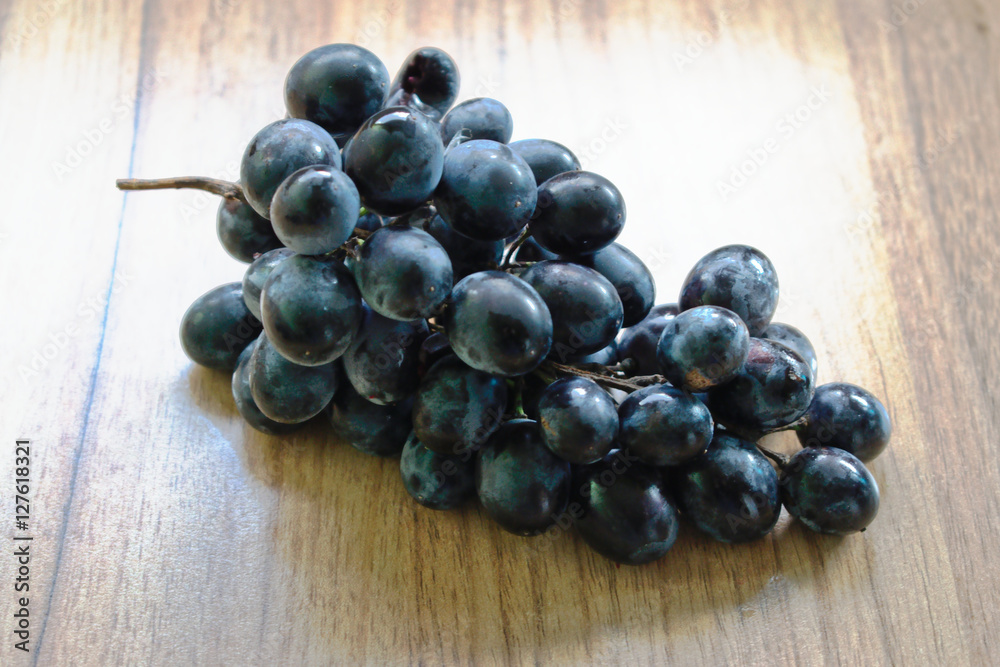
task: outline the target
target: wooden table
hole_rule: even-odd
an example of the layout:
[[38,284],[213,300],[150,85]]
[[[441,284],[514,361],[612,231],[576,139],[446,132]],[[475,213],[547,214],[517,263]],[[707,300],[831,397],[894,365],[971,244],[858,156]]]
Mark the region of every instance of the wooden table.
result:
[[[0,664],[620,663],[625,664],[989,664],[998,661],[1000,510],[1000,319],[998,63],[1000,7],[982,0],[813,2],[740,0],[489,2],[265,2],[254,0],[109,2],[5,0],[0,6],[0,121],[3,275],[3,424]],[[497,96],[512,110],[517,138],[540,136],[560,140],[621,187],[630,209],[623,238],[654,269],[662,301],[672,301],[687,270],[706,251],[731,242],[753,243],[774,259],[783,283],[778,319],[799,325],[819,348],[821,381],[848,380],[870,388],[890,406],[895,440],[872,468],[882,490],[882,511],[868,532],[843,539],[816,536],[785,517],[764,541],[734,547],[713,543],[686,527],[670,555],[650,567],[620,568],[590,552],[576,535],[531,540],[504,534],[474,508],[448,515],[424,510],[404,495],[395,461],[375,460],[329,438],[322,422],[284,440],[266,437],[240,424],[225,375],[191,366],[177,342],[178,319],[195,296],[244,272],[215,242],[213,198],[189,191],[123,194],[113,188],[114,178],[201,174],[234,179],[244,145],[258,128],[282,115],[283,74],[299,54],[328,41],[357,41],[379,54],[393,72],[410,49],[430,43],[449,50],[463,68],[462,97]],[[30,535],[30,655],[14,650],[13,535]],[[31,439],[30,530],[14,529],[14,440]],[[791,452],[793,436],[771,442]]]

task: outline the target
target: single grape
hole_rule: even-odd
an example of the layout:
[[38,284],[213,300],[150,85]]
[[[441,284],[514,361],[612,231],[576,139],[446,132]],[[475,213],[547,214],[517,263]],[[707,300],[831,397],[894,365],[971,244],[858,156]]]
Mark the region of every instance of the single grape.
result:
[[438,361],[431,367],[421,381],[413,404],[413,430],[423,444],[436,453],[455,455],[467,449],[478,450],[500,425],[507,405],[507,385],[503,379],[471,368],[455,356],[449,355]]
[[559,256],[544,249],[533,238],[529,237],[517,248],[512,259],[517,262],[533,262],[547,260],[558,260]]
[[817,388],[804,418],[804,423],[796,434],[804,447],[826,446],[841,449],[866,462],[873,460],[884,450],[890,439],[892,429],[890,417],[885,407],[876,397],[866,390],[853,384],[837,382],[821,385]]
[[270,250],[254,260],[247,269],[242,280],[243,296],[246,305],[252,314],[259,320],[261,316],[260,309],[260,295],[264,284],[271,273],[281,262],[295,254],[293,250],[283,247]]
[[592,254],[575,257],[565,257],[564,259],[593,269],[605,277],[614,287],[622,302],[624,310],[623,326],[632,326],[643,320],[649,313],[655,302],[655,284],[652,274],[642,261],[632,252],[620,244],[614,243]]
[[523,375],[535,369],[545,358],[551,349],[553,337],[553,320],[545,303],[535,290],[523,280],[509,274],[497,271],[484,271],[467,276],[454,287],[451,300],[441,319],[453,351],[468,365],[484,372],[507,376]]
[[231,385],[234,401],[238,411],[243,418],[252,428],[269,435],[282,435],[292,432],[297,428],[298,424],[286,424],[275,421],[266,416],[257,406],[253,398],[250,388],[250,360],[257,343],[253,342],[244,349],[240,356],[232,377]]
[[717,306],[701,306],[679,313],[666,324],[657,346],[657,360],[662,373],[672,385],[685,390],[699,392],[724,383],[734,378],[746,362],[750,347],[750,338],[746,325],[734,312]]
[[759,338],[770,340],[790,348],[805,360],[811,369],[814,378],[817,378],[818,364],[817,357],[814,347],[804,333],[792,325],[772,322],[767,327],[760,335]]
[[439,215],[435,215],[430,219],[422,224],[422,228],[434,237],[446,250],[451,260],[455,281],[460,280],[468,275],[479,271],[496,269],[501,262],[504,249],[504,244],[502,240],[492,241],[485,241],[473,239],[462,235],[453,230]]
[[712,441],[714,424],[708,408],[695,397],[666,384],[646,387],[630,394],[622,403],[618,410],[620,426],[617,443],[645,463],[656,466],[678,465],[703,453]]
[[741,317],[747,325],[751,336],[759,336],[769,324],[777,306],[779,290],[777,274],[771,261],[759,250],[745,245],[729,245],[712,251],[697,262],[684,281],[679,303],[682,311],[705,305],[716,305],[731,310]]
[[324,166],[310,166],[293,173],[277,189],[271,202],[270,215],[275,232],[285,245],[299,253],[307,255],[321,255],[334,251],[349,239],[357,223],[360,204],[358,193],[352,181],[341,171]]
[[418,355],[419,376],[422,378],[430,367],[439,360],[449,355],[453,354],[446,335],[442,332],[433,332],[422,341]]
[[358,394],[349,383],[343,383],[333,398],[327,413],[331,423],[334,437],[349,443],[356,449],[367,454],[384,457],[398,456],[402,450],[412,426],[412,400],[406,399],[391,405],[379,405],[367,400]]
[[373,232],[360,248],[357,259],[353,264],[353,273],[363,297],[373,310],[386,317],[398,320],[409,320],[432,317],[452,292],[453,272],[449,254],[431,235],[421,230],[402,226],[390,225]]
[[219,286],[207,292],[194,301],[182,317],[180,328],[180,339],[183,350],[192,361],[206,367],[231,371],[235,368],[240,354],[261,332],[261,324],[250,312],[244,302],[241,283],[235,282]]
[[246,148],[241,162],[240,175],[241,186],[247,201],[259,215],[269,219],[271,201],[276,190],[286,178],[303,167],[322,164],[340,170],[342,162],[339,146],[326,130],[310,121],[292,118],[280,120],[267,125],[256,134]]
[[780,481],[781,499],[788,512],[812,530],[823,533],[844,535],[865,530],[878,513],[880,498],[878,486],[874,478],[861,461],[849,452],[833,447],[809,447],[796,453],[783,470]]
[[620,360],[632,359],[636,365],[636,375],[652,375],[660,372],[657,357],[657,349],[659,340],[668,322],[680,312],[677,304],[660,304],[652,308],[647,316],[637,324],[622,330],[618,341],[619,355]]
[[384,224],[382,217],[375,213],[371,212],[367,212],[363,215],[360,215],[355,228],[363,231],[372,232],[382,227]]
[[526,226],[534,210],[538,191],[530,169],[523,159],[504,144],[487,140],[471,140],[450,149],[445,155],[443,172],[434,197],[434,203],[443,219],[457,232],[471,238],[487,241],[500,241],[518,232]]
[[254,402],[263,414],[275,421],[288,424],[303,422],[320,413],[329,403],[340,384],[337,366],[333,363],[313,366],[302,366],[289,361],[276,350],[263,332],[258,339],[250,360],[249,379],[250,389]]
[[537,292],[547,306],[553,321],[553,341],[550,356],[556,360],[563,363],[580,356],[597,352],[611,343],[620,330],[623,317],[622,303],[613,285],[596,271],[576,264],[560,261],[542,261],[534,264],[521,274],[521,278]]
[[435,121],[440,119],[454,103],[457,98],[460,86],[460,78],[457,65],[449,55],[440,49],[433,47],[423,47],[416,50],[409,55],[393,80],[386,106],[403,105],[419,110]]
[[435,510],[445,510],[457,508],[475,495],[475,457],[471,451],[458,456],[442,455],[426,448],[417,438],[415,434],[411,434],[404,447],[400,462],[400,471],[404,486],[409,495],[422,505]]
[[491,437],[477,457],[475,477],[478,497],[487,514],[505,530],[522,536],[537,535],[553,525],[555,518],[564,511],[570,494],[570,464],[553,454],[543,443],[538,423],[528,419],[514,419],[503,424]]
[[610,452],[617,436],[619,423],[617,407],[609,394],[594,381],[580,377],[566,377],[550,384],[541,394],[538,406],[539,423],[543,442],[554,453],[565,460],[577,464],[589,464],[600,460]]
[[662,557],[673,546],[679,531],[679,519],[677,510],[659,470],[614,455],[599,463],[575,469],[572,484],[574,495],[568,510],[571,515],[578,514],[575,525],[586,543],[597,552],[619,563],[637,565],[652,562]]
[[707,451],[671,472],[672,486],[680,510],[698,529],[720,542],[737,543],[758,539],[770,532],[779,518],[780,510],[778,475],[771,464],[752,443],[726,434],[717,432]]
[[389,89],[389,74],[384,64],[371,52],[359,46],[341,43],[322,46],[309,51],[296,62],[287,75],[284,86],[285,103],[291,117],[306,119],[321,126],[334,136],[353,134],[362,123],[381,108]]
[[572,171],[554,176],[538,187],[536,207],[531,217],[530,229],[540,246],[552,252],[562,255],[579,255],[597,251],[611,244],[620,233],[625,223],[626,211],[624,200],[618,188],[603,176],[584,171]]
[[471,139],[490,140],[505,144],[510,140],[513,130],[513,119],[508,109],[500,101],[490,98],[475,98],[464,101],[453,108],[441,119],[442,142],[447,146],[457,132],[464,130],[469,131]]
[[568,148],[556,142],[544,139],[524,139],[509,144],[511,149],[517,153],[526,161],[533,173],[538,187],[548,179],[565,172],[581,170],[581,166],[579,160]]
[[402,107],[389,107],[367,119],[344,149],[344,171],[353,181],[366,208],[382,215],[398,215],[421,205],[430,199],[441,178],[444,156],[444,149],[437,124],[419,112]]
[[747,435],[760,435],[788,425],[800,418],[806,412],[814,393],[814,381],[808,365],[797,353],[778,343],[752,338],[745,363],[733,379],[726,383],[709,389],[709,405],[716,420]]
[[282,246],[270,222],[256,213],[251,206],[240,200],[223,198],[220,204],[217,215],[217,233],[221,244],[229,255],[240,262],[251,263],[257,254],[262,254]]
[[360,325],[362,316],[361,296],[350,274],[341,261],[333,258],[295,255],[282,261],[271,273],[264,285],[261,295],[262,323],[270,341],[279,352],[291,361],[303,365],[323,365],[340,357],[349,346]]
[[359,332],[342,358],[346,376],[357,392],[369,401],[380,404],[395,403],[413,395],[419,383],[418,370],[418,357],[423,339],[429,334],[426,320],[401,321],[385,318],[365,305],[365,312]]

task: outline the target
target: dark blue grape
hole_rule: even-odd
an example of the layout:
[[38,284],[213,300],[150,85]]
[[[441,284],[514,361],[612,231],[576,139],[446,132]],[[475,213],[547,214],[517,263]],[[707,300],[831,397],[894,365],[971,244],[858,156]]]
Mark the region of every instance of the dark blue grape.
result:
[[528,223],[536,204],[537,190],[531,170],[521,157],[504,144],[486,140],[471,140],[446,151],[440,184],[434,194],[434,202],[441,216],[456,231],[468,237],[488,241],[499,241],[519,232]]
[[458,104],[443,117],[441,123],[443,144],[447,145],[460,130],[467,130],[471,139],[490,140],[505,144],[510,140],[513,130],[513,119],[508,109],[500,101],[490,98],[474,98]]
[[412,396],[416,390],[419,382],[418,369],[421,344],[428,333],[426,320],[400,321],[386,318],[365,307],[365,314],[359,331],[351,345],[342,357],[346,376],[358,393],[368,400],[380,404],[391,404]]
[[620,244],[612,244],[592,254],[575,257],[565,257],[564,259],[593,269],[605,277],[615,288],[622,302],[624,310],[623,326],[628,327],[637,324],[647,316],[655,301],[655,284],[652,274],[642,261],[632,252]]
[[485,241],[473,239],[462,235],[453,230],[439,215],[435,215],[423,225],[423,229],[433,236],[445,249],[450,257],[456,281],[478,271],[496,269],[500,264],[504,249],[504,244],[502,240],[492,241]]
[[620,425],[618,440],[621,447],[627,449],[645,463],[656,466],[677,465],[689,460],[705,451],[712,439],[714,424],[708,408],[695,397],[668,385],[653,385],[632,393],[622,403],[618,410]]
[[384,224],[382,217],[375,213],[371,212],[367,212],[362,215],[360,215],[355,228],[363,231],[372,232],[382,227]]
[[804,447],[828,446],[844,450],[866,462],[873,460],[884,450],[890,440],[892,428],[890,418],[884,405],[873,395],[865,389],[849,383],[830,383],[818,386],[804,418],[804,424],[798,429],[797,436]]
[[574,171],[560,174],[551,178],[538,187],[537,202],[530,225],[533,236],[543,248],[560,255],[579,255],[597,251],[611,244],[623,229],[626,218],[626,207],[620,191],[607,179],[600,175],[584,171]]
[[235,282],[219,286],[207,292],[194,301],[182,317],[180,328],[180,340],[185,354],[193,361],[206,367],[231,371],[235,368],[240,354],[261,332],[261,324],[250,312],[244,302],[241,283]]
[[746,325],[734,312],[715,306],[701,306],[680,313],[669,321],[662,332],[657,349],[657,360],[662,374],[676,387],[689,391],[699,392],[724,383],[734,378],[747,359],[750,347],[750,338]]
[[263,433],[271,435],[282,435],[292,432],[297,428],[298,424],[286,424],[275,421],[266,416],[256,405],[250,387],[250,360],[256,343],[251,343],[241,354],[232,378],[231,386],[234,400],[238,411],[245,421],[253,428]]
[[581,166],[579,160],[568,148],[556,142],[544,139],[523,139],[508,145],[525,160],[531,169],[535,178],[537,187],[550,178],[564,172],[580,170]]
[[359,451],[376,456],[391,457],[399,455],[411,430],[412,401],[407,399],[392,405],[378,405],[367,400],[358,394],[349,383],[343,383],[330,404],[328,412],[334,437],[349,443]]
[[262,254],[282,246],[270,222],[256,213],[251,206],[237,199],[222,199],[217,214],[217,234],[222,245],[228,254],[239,261],[247,263],[252,262],[257,254]]
[[268,125],[258,132],[247,146],[241,162],[240,175],[241,186],[247,201],[259,215],[269,219],[271,201],[276,190],[287,177],[302,168],[314,165],[324,165],[340,169],[342,164],[339,146],[326,130],[310,121],[292,118],[280,120]]
[[353,265],[353,272],[362,295],[373,310],[386,317],[398,320],[408,320],[432,317],[452,292],[453,272],[449,254],[431,235],[421,230],[404,226],[390,225],[375,231],[363,244]]
[[812,371],[813,377],[817,378],[818,364],[817,357],[814,347],[804,333],[792,325],[771,322],[758,337],[784,345],[800,355],[807,363]]
[[671,476],[676,499],[680,510],[696,527],[718,541],[733,543],[745,542],[757,539],[769,533],[779,519],[780,509],[778,476],[771,464],[752,443],[723,433],[717,433],[707,451],[677,469]]
[[277,189],[272,199],[270,213],[275,233],[284,245],[304,255],[322,255],[337,249],[349,239],[356,225],[360,208],[360,199],[356,188],[351,180],[341,171],[324,166],[310,166],[293,173]]
[[444,156],[444,148],[437,125],[423,114],[403,107],[390,107],[374,115],[363,124],[345,148],[344,157],[344,171],[354,181],[365,207],[381,215],[398,215],[421,205],[430,199],[441,178]]
[[615,365],[618,361],[618,346],[617,342],[613,340],[608,346],[591,354],[573,358],[571,363],[576,366],[580,366],[588,364],[596,364],[604,366]]
[[302,366],[289,361],[276,350],[263,332],[258,339],[250,361],[249,380],[252,397],[259,410],[270,419],[283,423],[301,423],[320,413],[329,403],[340,384],[337,366],[333,363],[315,366]]
[[503,424],[491,437],[477,457],[475,478],[478,497],[487,514],[504,529],[518,535],[536,535],[546,530],[565,509],[570,493],[570,464],[553,454],[543,443],[537,422],[525,419],[514,419]]
[[523,280],[509,274],[497,271],[484,271],[467,276],[454,287],[451,300],[441,319],[453,350],[467,365],[485,372],[506,376],[522,375],[535,369],[548,354],[552,345],[553,320],[545,303],[535,290]]
[[281,262],[271,273],[264,285],[261,296],[262,323],[270,341],[279,352],[293,362],[303,365],[323,365],[340,357],[350,344],[360,325],[363,312],[360,294],[350,274],[341,261],[333,258],[295,255]]
[[287,75],[284,86],[285,103],[291,117],[307,119],[321,126],[334,136],[353,134],[362,123],[381,108],[389,89],[389,74],[384,64],[371,51],[352,44],[329,44],[309,51],[296,62]]
[[806,412],[814,393],[814,381],[809,367],[798,354],[778,343],[752,338],[746,361],[735,377],[725,384],[711,388],[708,393],[711,410],[717,421],[746,435],[755,437],[790,424],[798,419]]
[[415,434],[411,434],[404,447],[400,462],[400,471],[404,486],[409,495],[422,505],[435,510],[445,510],[457,508],[475,495],[475,457],[470,451],[458,456],[442,455],[427,449],[417,438]]
[[751,336],[759,336],[769,324],[777,306],[779,291],[777,274],[771,261],[759,250],[745,245],[730,245],[712,251],[697,262],[684,281],[679,303],[681,311],[704,305],[716,305],[731,310],[741,317],[747,325]]
[[435,363],[446,356],[453,354],[446,335],[442,332],[433,332],[423,340],[418,354],[419,372],[420,377],[423,377],[429,369]]
[[623,318],[623,306],[613,285],[596,271],[573,263],[560,261],[542,261],[534,264],[521,274],[521,278],[535,289],[548,308],[553,322],[552,349],[550,355],[559,362],[565,362],[577,357],[597,352],[611,343],[619,332]]
[[594,381],[580,377],[565,377],[551,384],[541,393],[538,406],[538,421],[543,441],[552,452],[570,463],[587,464],[600,460],[610,452],[617,436],[619,423],[617,407],[609,394]]
[[661,304],[653,307],[648,315],[637,324],[622,331],[618,343],[618,355],[620,360],[632,359],[636,365],[635,373],[639,375],[651,375],[660,373],[657,352],[658,343],[663,331],[671,319],[677,315],[679,309],[676,304]]
[[782,472],[780,483],[781,499],[787,511],[812,530],[823,533],[844,535],[865,530],[877,514],[880,501],[879,489],[875,479],[860,460],[848,452],[832,447],[810,447],[800,451],[793,456]]
[[558,260],[559,256],[544,249],[533,238],[529,237],[518,247],[513,256],[513,260],[519,262],[532,262],[548,260]]
[[289,257],[296,253],[290,249],[286,248],[277,248],[263,254],[252,262],[245,272],[242,282],[244,301],[250,311],[258,320],[261,316],[260,309],[260,295],[264,284],[276,266]]
[[471,368],[454,356],[448,356],[434,363],[421,381],[413,404],[413,430],[424,445],[437,453],[454,455],[469,449],[477,450],[500,425],[507,403],[507,385],[503,379]]
[[460,77],[456,63],[446,52],[434,47],[422,47],[411,53],[407,58],[394,79],[386,105],[402,105],[417,109],[435,120],[440,119],[448,110],[457,98],[460,86]]
[[677,510],[659,471],[643,465],[613,456],[597,464],[574,470],[572,485],[574,495],[567,511],[576,516],[575,525],[586,543],[597,552],[619,563],[637,565],[651,562],[661,558],[673,545],[679,532],[679,519]]

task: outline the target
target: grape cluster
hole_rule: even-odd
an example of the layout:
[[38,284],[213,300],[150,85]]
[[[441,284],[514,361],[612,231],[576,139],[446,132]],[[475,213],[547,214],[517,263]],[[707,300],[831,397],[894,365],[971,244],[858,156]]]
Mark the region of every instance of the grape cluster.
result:
[[[681,517],[716,540],[733,543],[761,538],[775,526],[782,507],[814,531],[841,534],[864,530],[878,512],[879,488],[864,464],[884,450],[891,430],[888,412],[874,395],[852,384],[832,383],[816,387],[817,355],[803,332],[772,320],[780,293],[774,265],[761,251],[741,244],[719,248],[699,260],[684,281],[677,303],[656,304],[652,274],[636,255],[615,242],[627,220],[623,195],[608,178],[586,171],[568,148],[543,138],[514,141],[511,113],[496,99],[478,98],[455,105],[460,79],[455,62],[441,50],[425,47],[411,54],[393,80],[377,56],[355,45],[333,44],[309,52],[292,67],[284,86],[289,117],[260,129],[243,154],[238,194],[223,201],[218,213],[218,237],[231,256],[250,264],[242,281],[217,287],[197,300],[182,318],[181,339],[185,352],[199,364],[232,372],[232,391],[238,411],[256,430],[279,436],[324,412],[336,436],[371,455],[399,458],[403,487],[419,504],[444,511],[476,498],[490,517],[512,534],[535,535],[572,524],[594,550],[621,563],[645,563],[665,555],[676,539]],[[763,435],[795,429],[804,448],[789,458],[756,444]]]

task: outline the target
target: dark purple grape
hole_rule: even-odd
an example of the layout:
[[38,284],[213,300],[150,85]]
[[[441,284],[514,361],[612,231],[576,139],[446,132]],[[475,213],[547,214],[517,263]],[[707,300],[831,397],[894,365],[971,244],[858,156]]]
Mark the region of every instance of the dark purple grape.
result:
[[275,421],[266,416],[257,406],[253,398],[250,388],[250,360],[256,343],[251,343],[242,351],[233,375],[231,385],[234,401],[241,416],[252,428],[269,435],[282,435],[292,432],[297,428],[298,424],[286,424]]
[[294,363],[304,365],[324,365],[340,357],[349,346],[360,325],[363,311],[361,297],[350,274],[341,261],[333,258],[295,255],[282,261],[271,273],[264,285],[261,295],[262,323],[270,341],[280,353]]
[[804,447],[832,447],[844,450],[866,462],[873,460],[884,450],[890,439],[892,429],[890,417],[884,405],[873,395],[865,389],[849,383],[827,383],[817,388],[804,418],[804,424],[798,429],[797,436]]
[[409,320],[432,317],[452,292],[453,272],[449,254],[431,235],[421,230],[404,226],[390,225],[377,230],[364,242],[353,265],[353,272],[362,295],[373,310],[386,317],[398,320]]
[[252,314],[259,320],[261,316],[260,309],[260,295],[264,284],[276,266],[289,257],[293,256],[295,252],[287,248],[277,248],[263,254],[252,262],[245,272],[242,282],[244,302]]
[[770,532],[779,518],[780,510],[778,475],[771,464],[752,443],[726,434],[717,432],[707,451],[675,470],[671,475],[673,488],[679,509],[697,528],[718,541],[730,543],[746,542],[760,538]]
[[750,338],[746,325],[734,312],[717,306],[701,306],[680,313],[666,323],[657,347],[657,360],[661,372],[673,386],[689,391],[700,392],[733,379],[743,366],[750,350]]
[[485,241],[473,239],[462,235],[453,230],[439,215],[435,215],[421,227],[434,237],[446,250],[451,260],[455,282],[469,275],[479,271],[496,269],[501,262],[504,249],[504,244],[502,240],[492,241]]
[[507,405],[507,384],[502,378],[472,369],[455,356],[447,356],[434,364],[420,382],[413,406],[413,429],[420,441],[431,450],[441,454],[458,454],[467,449],[479,449],[500,425]]
[[531,169],[535,178],[537,186],[541,186],[546,180],[564,172],[580,170],[581,166],[579,160],[568,148],[556,142],[544,139],[524,139],[509,144],[512,150],[518,153],[527,163]]
[[523,375],[532,371],[544,360],[552,345],[553,321],[546,304],[534,289],[520,278],[498,271],[485,271],[470,275],[459,282],[453,289],[452,298],[441,319],[453,351],[469,366],[488,373],[505,376]]
[[221,244],[228,254],[236,260],[246,263],[252,262],[256,255],[265,253],[282,246],[270,222],[256,213],[250,205],[237,199],[222,199],[217,214],[217,233]]
[[391,457],[399,455],[411,430],[412,400],[406,399],[392,405],[378,405],[367,400],[358,394],[349,383],[343,383],[330,404],[328,412],[334,437],[350,443],[354,448],[367,454],[384,457]]
[[338,369],[335,363],[312,366],[302,366],[289,361],[276,350],[263,332],[258,339],[250,361],[249,382],[252,396],[255,403],[262,413],[272,420],[283,423],[300,423],[318,414],[329,404],[340,383]]
[[618,343],[618,355],[620,360],[632,359],[636,365],[636,375],[654,375],[660,372],[657,357],[657,349],[659,340],[667,324],[679,311],[677,304],[661,304],[653,307],[648,315],[637,324],[622,331]]
[[284,86],[285,103],[291,117],[307,119],[321,126],[334,136],[353,134],[362,123],[381,108],[389,89],[389,74],[384,64],[371,51],[352,44],[329,44],[309,51],[296,62],[288,73]]
[[505,144],[510,140],[513,130],[513,119],[508,109],[500,101],[490,98],[473,98],[454,106],[443,118],[441,124],[443,144],[448,145],[457,132],[464,130],[468,132],[470,139],[478,139],[489,140]]
[[643,320],[649,313],[655,302],[655,284],[652,274],[642,261],[632,252],[620,244],[614,243],[592,254],[575,257],[565,257],[564,259],[593,269],[605,277],[615,288],[622,302],[624,310],[623,326],[632,326]]
[[486,140],[471,140],[448,150],[445,155],[443,172],[437,189],[434,194],[434,203],[440,215],[455,231],[471,238],[487,241],[500,241],[522,230],[528,222],[534,209],[538,192],[530,169],[521,157],[504,144]]
[[704,452],[712,440],[714,424],[708,408],[695,397],[668,385],[653,385],[632,393],[622,403],[618,410],[620,426],[618,440],[620,446],[629,451],[645,463],[656,466],[679,465]]
[[812,530],[823,533],[843,535],[865,530],[877,514],[880,501],[879,489],[875,479],[860,460],[850,453],[833,447],[809,447],[796,453],[782,471],[780,483],[781,499],[787,511]]
[[698,261],[685,280],[679,303],[681,311],[704,305],[716,305],[731,310],[741,317],[747,325],[751,336],[759,336],[769,324],[777,306],[779,291],[777,274],[771,261],[759,250],[745,245],[730,245],[714,250]]
[[261,332],[261,324],[250,312],[244,302],[241,283],[235,282],[219,286],[207,292],[194,301],[182,317],[180,328],[181,345],[186,355],[194,362],[210,368],[233,371],[241,353]]
[[490,438],[477,457],[475,477],[478,497],[487,514],[504,529],[517,535],[530,536],[544,532],[565,509],[570,493],[570,464],[552,453],[543,443],[537,422],[525,419],[514,419],[503,424]]
[[679,519],[677,510],[659,471],[615,455],[599,463],[574,470],[572,485],[574,495],[567,511],[576,516],[575,525],[586,543],[597,552],[619,563],[637,565],[651,562],[661,558],[673,545],[679,532]]
[[411,434],[404,447],[400,462],[400,471],[404,486],[409,495],[422,505],[435,510],[444,510],[453,509],[460,506],[475,495],[475,457],[469,452],[456,456],[438,454],[426,448],[417,438],[415,434]]
[[755,437],[788,425],[800,418],[806,412],[814,393],[814,381],[808,365],[797,353],[778,343],[752,338],[746,361],[735,377],[725,384],[711,388],[708,393],[710,409],[717,421],[746,435]]
[[351,345],[342,357],[346,376],[357,392],[369,401],[380,404],[395,403],[413,395],[419,383],[418,369],[421,344],[428,333],[426,320],[400,321],[383,317],[366,306],[361,326]]
[[613,285],[597,271],[573,263],[560,261],[542,261],[534,264],[521,274],[521,278],[533,288],[545,303],[552,318],[553,326],[551,357],[563,364],[577,357],[597,352],[611,343],[620,330],[623,317],[622,303]]
[[771,322],[758,338],[760,338],[782,344],[799,354],[808,364],[815,378],[817,378],[818,364],[817,357],[814,347],[804,333],[792,325]]
[[266,126],[256,134],[247,147],[242,158],[240,172],[240,182],[247,201],[259,215],[269,219],[271,200],[276,190],[287,177],[302,168],[314,165],[326,165],[340,170],[342,162],[339,146],[326,130],[316,124],[306,120],[291,118],[277,121]]
[[277,189],[272,199],[270,211],[274,230],[281,242],[299,253],[307,255],[322,255],[337,249],[349,239],[357,223],[360,204],[358,192],[352,181],[341,171],[324,166],[310,166],[293,173]]
[[441,178],[444,156],[444,148],[437,125],[422,113],[402,107],[389,107],[367,119],[344,149],[344,171],[354,181],[365,207],[381,215],[398,215],[420,206],[430,199]]
[[411,53],[407,58],[393,81],[386,105],[403,105],[419,110],[434,120],[440,119],[448,110],[457,98],[460,86],[460,77],[456,63],[446,52],[434,47],[422,47]]
[[550,384],[541,394],[538,405],[538,421],[543,442],[554,453],[565,460],[577,464],[589,464],[600,460],[610,452],[617,436],[619,423],[617,407],[609,394],[594,381],[580,377],[566,377]]
[[530,228],[534,237],[542,248],[561,255],[578,255],[595,252],[611,244],[621,232],[626,220],[626,209],[623,197],[617,187],[603,176],[585,171],[574,171],[560,174],[551,178],[538,187],[537,203],[531,219]]

